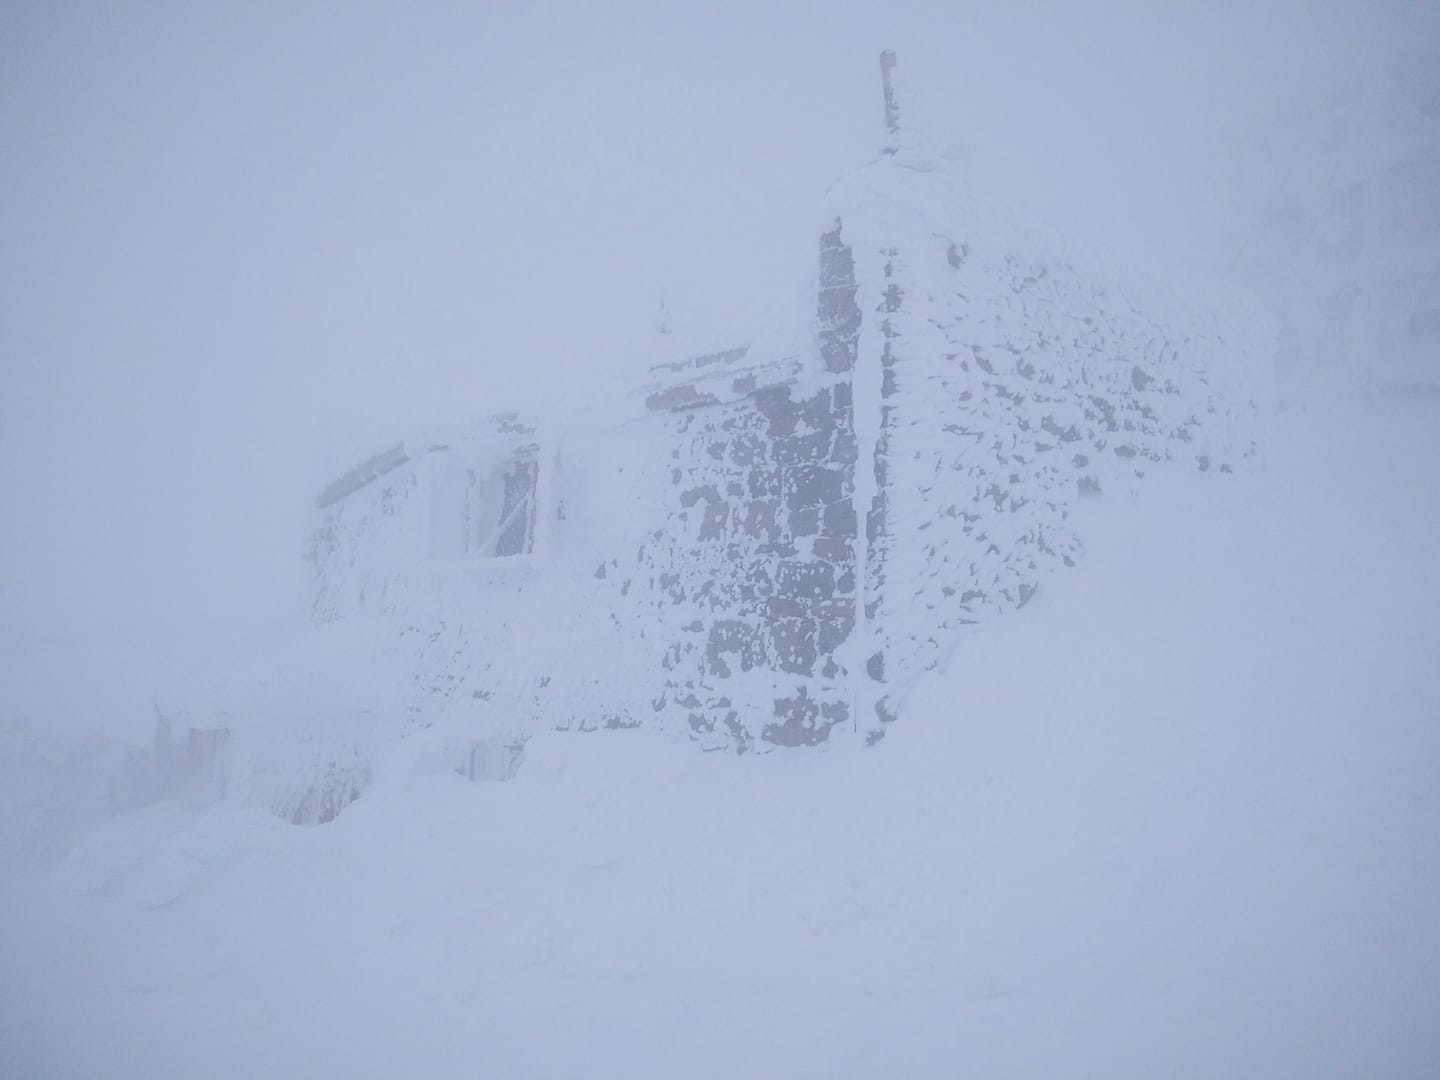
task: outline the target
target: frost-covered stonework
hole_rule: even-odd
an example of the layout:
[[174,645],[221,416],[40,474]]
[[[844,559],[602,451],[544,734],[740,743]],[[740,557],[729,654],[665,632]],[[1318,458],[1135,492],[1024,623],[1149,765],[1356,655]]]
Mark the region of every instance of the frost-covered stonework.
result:
[[[956,169],[903,127],[893,85],[886,83],[890,144],[878,160],[838,182],[822,204],[814,307],[794,314],[800,332],[753,334],[746,345],[655,366],[640,383],[575,415],[539,421],[506,413],[468,428],[408,440],[359,465],[321,493],[307,550],[315,635],[305,648],[352,656],[345,694],[366,700],[304,715],[351,716],[371,743],[451,730],[510,763],[530,730],[659,725],[688,734],[707,749],[816,745],[842,734],[874,742],[899,715],[918,676],[942,661],[962,627],[1024,604],[1053,569],[1074,562],[1082,548],[1070,515],[1078,499],[1133,488],[1156,468],[1230,471],[1253,455],[1267,340],[1246,303],[1138,286],[1055,249],[973,195]],[[365,749],[351,740],[319,764],[344,780],[346,798],[363,786]],[[330,812],[334,797],[283,784],[287,806]],[[269,687],[297,686],[315,665],[293,665]],[[262,754],[246,750],[247,769],[266,773]],[[192,723],[243,729],[187,711]],[[242,729],[227,736],[226,751],[245,743]]]
[[915,676],[940,660],[957,627],[1024,604],[1051,568],[1072,563],[1082,548],[1069,516],[1077,499],[1136,486],[1154,467],[1226,472],[1254,456],[1265,357],[1263,325],[1240,300],[1222,311],[1086,270],[996,219],[945,166],[918,147],[901,147],[839,185],[830,197],[836,228],[850,245],[862,286],[856,407],[876,422],[867,456],[875,476],[867,508],[866,673],[880,684],[875,702],[881,722],[893,718],[896,701]]
[[[816,372],[801,354],[755,362],[744,347],[664,366],[648,386],[584,420],[577,418],[537,439],[537,426],[515,417],[482,424],[464,437],[400,446],[358,470],[344,495],[322,497],[307,556],[315,589],[311,609],[317,622],[367,615],[393,626],[410,685],[406,708],[421,724],[436,711],[481,711],[561,727],[632,726],[652,717],[685,728],[707,745],[802,744],[823,741],[834,724],[849,719],[852,699],[841,649],[853,636],[856,608],[854,475],[857,456],[850,371]],[[528,480],[525,539],[507,553],[481,552],[471,559],[434,557],[435,533],[456,518],[445,505],[447,477],[458,470]]]

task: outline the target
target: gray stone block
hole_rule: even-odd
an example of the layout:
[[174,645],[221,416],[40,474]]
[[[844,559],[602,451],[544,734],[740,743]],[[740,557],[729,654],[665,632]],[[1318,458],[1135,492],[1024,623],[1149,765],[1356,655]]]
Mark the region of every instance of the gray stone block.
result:
[[748,470],[747,483],[749,493],[752,498],[779,498],[783,490],[783,472],[778,468],[767,468],[758,467]]
[[773,460],[780,465],[790,466],[808,463],[821,463],[828,460],[831,441],[831,432],[827,429],[804,435],[794,435],[775,439],[773,443]]
[[792,674],[809,676],[813,673],[818,654],[816,645],[817,627],[814,619],[803,617],[780,617],[771,622],[770,629],[776,665],[781,671]]
[[776,700],[774,708],[775,722],[766,725],[762,732],[762,738],[775,745],[792,747],[817,745],[827,740],[832,726],[838,721],[830,716],[823,715],[821,705],[802,688],[795,696]]
[[823,655],[829,655],[839,649],[850,637],[855,627],[855,610],[853,605],[834,603],[821,606],[816,615],[817,634],[816,645],[818,652]]
[[813,506],[827,506],[841,501],[846,495],[846,474],[844,468],[814,465],[801,465],[787,470],[788,490],[787,503],[791,509],[797,510]]
[[738,525],[746,535],[767,541],[775,541],[781,538],[781,530],[778,518],[779,510],[779,500],[756,499],[749,502],[737,516]]
[[723,619],[712,624],[705,652],[707,670],[722,677],[729,677],[732,673],[731,658],[743,672],[766,663],[764,634],[760,627],[738,619]]
[[822,536],[817,536],[812,545],[812,551],[816,557],[834,564],[848,564],[852,562],[854,555],[852,541],[847,538]]
[[855,538],[857,530],[857,520],[852,500],[844,500],[824,507],[822,519],[822,531],[825,536],[840,538]]
[[819,507],[811,507],[806,509],[791,512],[788,517],[788,524],[791,537],[804,537],[816,535],[820,530],[820,519],[821,511]]
[[777,564],[775,577],[776,595],[805,600],[826,600],[835,594],[835,567],[828,562],[818,561],[786,560]]

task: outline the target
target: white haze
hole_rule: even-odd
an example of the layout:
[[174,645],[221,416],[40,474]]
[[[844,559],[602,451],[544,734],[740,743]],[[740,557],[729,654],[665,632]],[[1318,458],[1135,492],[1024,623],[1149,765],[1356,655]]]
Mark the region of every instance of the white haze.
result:
[[375,784],[328,825],[299,828],[255,807],[157,797],[156,692],[186,672],[285,645],[277,624],[298,620],[301,545],[313,494],[339,471],[419,427],[504,408],[573,401],[653,358],[662,295],[682,346],[744,335],[750,314],[813,303],[818,201],[828,185],[880,146],[879,49],[894,48],[929,134],[960,148],[981,184],[1139,265],[1213,272],[1247,223],[1224,181],[1245,165],[1233,147],[1300,103],[1385,74],[1402,48],[1440,40],[1440,4],[1296,1],[924,3],[180,3],[78,4],[13,0],[0,15],[0,1077],[629,1077],[1400,1078],[1440,1076],[1440,587],[1440,429],[1433,397],[1357,400],[1358,373],[1300,369],[1253,471],[1154,474],[1144,494],[1077,503],[1087,554],[1019,611],[966,631],[878,746],[710,755],[663,731],[536,732],[512,781],[466,784],[419,734],[375,761]]
[[[265,810],[161,802],[119,815],[104,802],[128,760],[122,744],[43,738],[21,726],[0,726],[0,1074],[22,1077],[505,1077],[875,1078],[1431,1080],[1440,1057],[1440,927],[1433,914],[1440,883],[1440,581],[1432,554],[1440,487],[1431,483],[1440,443],[1432,412],[1405,407],[1383,416],[1285,414],[1264,475],[1173,476],[1138,501],[1088,507],[1086,559],[1017,614],[973,631],[879,747],[709,756],[653,731],[536,734],[519,775],[507,783],[469,783],[443,769],[407,777],[401,763],[330,825],[297,829]],[[126,687],[108,678],[109,695],[90,689],[91,716],[115,712]],[[59,665],[45,672],[64,702],[84,695]],[[1399,502],[1371,480],[1381,474],[1415,493]],[[1352,421],[1343,439],[1313,420]]]
[[874,153],[880,122],[876,51],[896,47],[934,129],[967,149],[977,174],[1067,227],[1162,262],[1208,265],[1228,223],[1214,156],[1224,140],[1299,95],[1381,61],[1396,40],[1426,24],[1421,5],[1284,3],[773,4],[193,5],[68,6],[19,2],[0,12],[2,247],[0,251],[0,488],[5,502],[0,568],[0,637],[9,643],[269,617],[289,610],[297,588],[297,553],[308,497],[334,473],[422,422],[550,397],[644,362],[662,293],[682,336],[706,341],[743,331],[745,315],[803,294],[814,266],[814,203],[829,181]]

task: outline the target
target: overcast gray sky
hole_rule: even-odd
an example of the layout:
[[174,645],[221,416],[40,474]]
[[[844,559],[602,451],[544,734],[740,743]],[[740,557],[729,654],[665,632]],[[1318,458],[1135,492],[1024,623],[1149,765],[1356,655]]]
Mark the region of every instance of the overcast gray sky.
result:
[[1065,225],[1181,262],[1203,258],[1220,210],[1209,176],[1213,141],[1302,88],[1363,64],[1427,4],[1387,2],[895,3],[58,3],[8,2],[0,13],[0,494],[0,637],[10,639],[257,617],[294,601],[307,499],[332,473],[418,424],[529,400],[613,369],[641,351],[663,288],[682,332],[722,337],[737,315],[805,285],[814,260],[814,206],[830,178],[870,157],[879,142],[878,50],[895,47],[941,136],[968,144],[978,170]]

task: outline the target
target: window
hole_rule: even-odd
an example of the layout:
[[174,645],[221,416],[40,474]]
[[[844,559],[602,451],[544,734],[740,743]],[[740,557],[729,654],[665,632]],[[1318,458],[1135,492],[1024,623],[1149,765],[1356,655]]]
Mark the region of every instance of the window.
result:
[[437,469],[432,505],[431,556],[438,558],[496,558],[530,554],[534,547],[538,461],[534,447],[518,451],[499,461],[442,462]]

